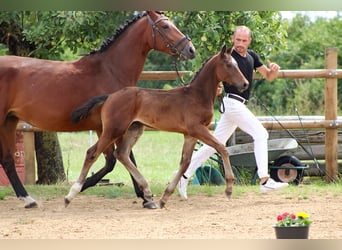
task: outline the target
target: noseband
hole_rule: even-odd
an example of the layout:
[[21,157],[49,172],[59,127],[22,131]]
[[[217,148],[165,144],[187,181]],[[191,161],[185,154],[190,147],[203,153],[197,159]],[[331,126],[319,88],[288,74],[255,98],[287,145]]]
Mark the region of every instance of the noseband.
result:
[[170,50],[172,53],[172,55],[178,58],[180,58],[182,53],[183,48],[184,50],[185,45],[179,49],[179,48],[184,42],[185,41],[191,41],[191,40],[188,36],[184,36],[178,41],[174,44],[172,44],[163,31],[158,28],[157,23],[164,20],[168,20],[168,18],[166,17],[161,17],[154,21],[152,19],[148,14],[147,17],[152,27],[153,50],[155,47],[155,31],[157,31],[163,40],[166,45]]

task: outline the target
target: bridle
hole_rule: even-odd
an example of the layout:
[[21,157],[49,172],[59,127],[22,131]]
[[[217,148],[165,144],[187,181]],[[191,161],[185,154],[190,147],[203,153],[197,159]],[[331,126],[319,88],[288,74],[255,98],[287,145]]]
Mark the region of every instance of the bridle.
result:
[[[188,42],[192,40],[186,35],[181,38],[174,44],[172,44],[165,34],[157,25],[160,21],[166,20],[170,20],[166,17],[160,17],[154,21],[153,21],[151,17],[147,14],[147,18],[152,27],[152,32],[153,50],[155,47],[156,42],[155,39],[155,30],[159,34],[163,41],[170,50],[174,59],[173,61],[174,63],[175,69],[177,73],[178,78],[181,80],[182,84],[184,84],[184,82],[179,73],[177,62],[182,56],[182,52],[186,44],[186,43],[183,42]],[[184,44],[180,49],[179,47],[183,44]]]
[[[155,39],[155,31],[158,32],[158,33],[166,45],[170,50],[172,52],[172,56],[176,57],[177,58],[181,58],[182,52],[185,46],[184,42],[187,41],[191,41],[191,39],[186,35],[181,38],[174,44],[172,44],[165,34],[157,25],[160,21],[166,20],[170,20],[166,17],[160,17],[154,21],[153,21],[151,17],[147,14],[147,18],[152,27],[152,33],[153,47],[154,50],[156,42]],[[184,43],[183,47],[180,46]]]

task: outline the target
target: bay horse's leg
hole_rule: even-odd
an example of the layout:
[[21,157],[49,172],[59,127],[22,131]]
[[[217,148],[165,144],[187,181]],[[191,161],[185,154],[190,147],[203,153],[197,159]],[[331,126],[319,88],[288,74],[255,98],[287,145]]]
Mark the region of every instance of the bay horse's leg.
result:
[[187,169],[190,163],[194,148],[196,144],[197,140],[196,138],[189,136],[184,136],[184,142],[182,152],[182,156],[181,158],[179,170],[174,177],[165,190],[159,202],[160,204],[160,208],[166,207],[165,206],[168,199],[174,191],[180,179]]
[[136,181],[137,185],[135,188],[143,191],[143,200],[144,198],[143,207],[152,209],[157,208],[157,205],[153,202],[152,193],[147,182],[135,166],[130,157],[129,159],[129,154],[136,143],[142,134],[145,127],[140,123],[133,123],[125,134],[125,135],[120,138],[116,143],[117,147],[114,153],[116,158],[124,165],[129,172],[133,181]]
[[37,207],[36,201],[30,196],[29,196],[20,179],[16,171],[15,165],[15,161],[13,156],[15,151],[15,138],[16,128],[19,120],[15,117],[11,117],[6,119],[5,123],[0,127],[0,162],[18,198],[24,200],[25,204],[24,208],[30,208]]
[[116,163],[116,159],[113,154],[114,150],[114,145],[112,145],[108,147],[104,153],[105,159],[105,166],[99,170],[94,174],[89,177],[86,178],[85,182],[82,187],[81,192],[85,190],[90,187],[94,186],[107,174],[113,170]]

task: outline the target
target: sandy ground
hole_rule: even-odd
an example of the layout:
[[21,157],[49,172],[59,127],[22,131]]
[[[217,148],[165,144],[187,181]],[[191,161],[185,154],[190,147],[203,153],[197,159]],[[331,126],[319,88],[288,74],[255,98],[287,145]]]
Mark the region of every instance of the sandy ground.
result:
[[[191,195],[187,201],[182,201],[176,192],[172,195],[165,209],[150,210],[142,208],[140,199],[121,198],[109,199],[97,196],[81,195],[77,196],[67,208],[64,207],[63,197],[56,198],[49,200],[39,201],[39,207],[34,209],[23,209],[23,202],[14,197],[7,197],[0,202],[0,239],[276,239],[273,227],[277,215],[283,212],[291,212],[304,211],[310,214],[314,221],[310,228],[309,239],[342,239],[342,218],[341,207],[342,195],[322,195],[322,193],[305,197],[290,198],[286,192],[279,191],[274,193],[262,194],[257,192],[247,193],[229,200],[222,194],[216,194],[212,196],[200,195]],[[155,197],[156,202],[159,197]]]

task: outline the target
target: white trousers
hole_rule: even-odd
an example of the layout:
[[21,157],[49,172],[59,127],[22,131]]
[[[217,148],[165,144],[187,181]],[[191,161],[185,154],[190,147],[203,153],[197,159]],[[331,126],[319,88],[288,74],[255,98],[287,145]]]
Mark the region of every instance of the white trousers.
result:
[[[213,134],[221,143],[225,144],[230,137],[238,127],[252,137],[254,141],[254,153],[257,165],[257,173],[259,178],[268,177],[268,149],[267,147],[268,133],[261,123],[252,112],[248,109],[246,105],[234,99],[225,97],[223,99],[225,107],[225,112],[222,114]],[[216,152],[215,149],[208,145],[204,145],[192,155],[191,162],[187,170],[184,174],[188,178],[192,176],[199,167],[211,156]]]

